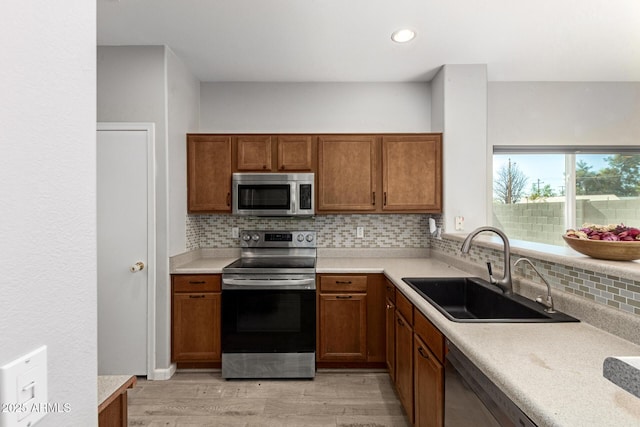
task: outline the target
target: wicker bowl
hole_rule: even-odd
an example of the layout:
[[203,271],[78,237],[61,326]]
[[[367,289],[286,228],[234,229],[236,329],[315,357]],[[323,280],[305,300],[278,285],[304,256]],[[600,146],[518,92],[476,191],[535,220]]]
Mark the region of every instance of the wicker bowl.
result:
[[571,248],[583,254],[594,258],[608,260],[630,261],[640,259],[640,241],[636,242],[630,241],[608,241],[581,239],[570,237],[563,235],[562,237]]

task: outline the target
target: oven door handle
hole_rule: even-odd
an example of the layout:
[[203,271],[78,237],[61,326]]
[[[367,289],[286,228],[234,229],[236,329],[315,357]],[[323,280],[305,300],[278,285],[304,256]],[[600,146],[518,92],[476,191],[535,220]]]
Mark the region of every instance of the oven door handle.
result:
[[265,289],[285,287],[298,287],[306,289],[315,289],[315,278],[309,278],[307,279],[286,279],[280,280],[276,279],[272,280],[268,279],[223,279],[222,286],[239,287],[243,287],[255,289]]

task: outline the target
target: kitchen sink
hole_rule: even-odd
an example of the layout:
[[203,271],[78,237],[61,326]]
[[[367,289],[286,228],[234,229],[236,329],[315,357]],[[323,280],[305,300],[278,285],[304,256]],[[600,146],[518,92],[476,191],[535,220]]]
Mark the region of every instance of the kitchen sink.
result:
[[547,313],[542,306],[531,300],[515,294],[504,294],[499,288],[483,279],[475,277],[455,277],[453,278],[402,278],[405,282],[450,320],[455,322],[488,323],[533,323],[556,322],[579,322],[579,320],[561,312]]

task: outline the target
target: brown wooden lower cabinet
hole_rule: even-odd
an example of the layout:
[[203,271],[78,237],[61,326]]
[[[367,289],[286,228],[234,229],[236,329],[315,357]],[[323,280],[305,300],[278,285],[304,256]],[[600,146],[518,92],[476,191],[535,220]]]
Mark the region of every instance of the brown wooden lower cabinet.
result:
[[178,367],[219,367],[221,359],[221,290],[220,275],[172,275],[172,361],[178,362]]
[[444,366],[445,346],[444,336],[422,313],[415,309],[410,301],[389,282],[387,286],[386,300],[387,314],[387,365],[401,402],[411,423],[416,427],[442,427],[444,423]]
[[366,329],[367,299],[366,293],[344,293],[342,294],[320,294],[319,299],[320,326],[321,330],[319,339],[318,360],[323,361],[339,360],[348,361],[366,361],[367,351]]
[[396,319],[395,330],[395,358],[396,362],[395,379],[396,388],[401,402],[411,423],[414,422],[414,403],[413,351],[413,330],[412,326],[406,318],[396,309],[395,321]]
[[384,276],[380,274],[319,274],[317,278],[318,289],[317,320],[317,367],[351,367],[356,368],[373,367],[384,368],[386,359],[385,334],[380,332],[385,330],[385,314],[384,303],[385,297]]
[[385,304],[385,318],[386,344],[385,348],[386,358],[386,364],[391,379],[395,384],[395,371],[396,367],[395,356],[395,286],[387,280],[385,286],[386,293]]
[[444,369],[442,365],[417,334],[414,334],[414,396],[415,416],[414,425],[417,427],[438,427],[443,426],[444,410]]
[[[110,390],[104,395],[100,395],[105,391],[100,391],[100,388],[104,387],[104,383],[112,385],[116,376],[98,376],[99,396],[100,401],[98,408],[98,427],[126,427],[128,424],[128,412],[127,389],[134,387],[136,383],[136,377],[132,376]],[[117,376],[122,377],[126,378],[126,376]],[[110,387],[106,387],[108,390]]]

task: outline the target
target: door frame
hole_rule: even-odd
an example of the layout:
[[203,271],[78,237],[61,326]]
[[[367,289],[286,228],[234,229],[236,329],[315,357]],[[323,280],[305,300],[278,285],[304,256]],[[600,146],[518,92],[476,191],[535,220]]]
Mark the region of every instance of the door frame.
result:
[[146,339],[147,345],[147,379],[153,379],[156,366],[155,350],[156,344],[155,332],[156,328],[156,272],[157,268],[156,255],[156,174],[155,123],[137,122],[97,122],[97,131],[145,131],[147,136],[147,149],[146,153],[147,159],[147,258],[146,262],[147,272],[147,335]]

